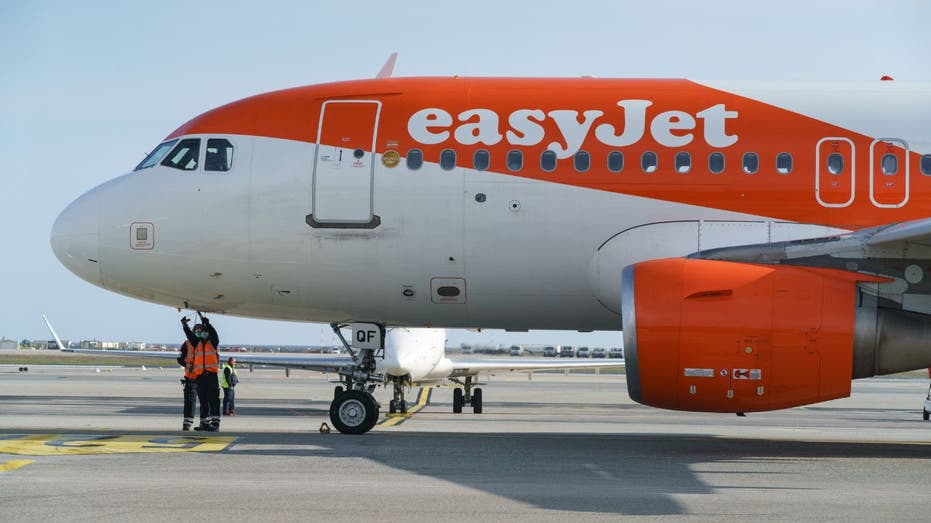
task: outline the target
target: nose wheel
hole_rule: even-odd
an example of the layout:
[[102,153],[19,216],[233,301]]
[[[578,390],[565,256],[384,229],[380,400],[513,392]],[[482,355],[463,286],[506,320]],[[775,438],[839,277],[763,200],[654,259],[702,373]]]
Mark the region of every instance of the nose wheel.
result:
[[338,395],[331,403],[329,414],[332,424],[339,432],[347,434],[362,434],[371,430],[376,424],[378,417],[378,403],[371,394],[366,391],[354,390],[347,390]]

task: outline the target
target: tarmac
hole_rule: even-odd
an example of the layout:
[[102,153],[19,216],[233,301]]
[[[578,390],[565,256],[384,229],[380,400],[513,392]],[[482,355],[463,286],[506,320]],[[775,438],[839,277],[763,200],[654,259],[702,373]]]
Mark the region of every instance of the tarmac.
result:
[[[13,364],[0,366],[0,519],[7,521],[160,521],[194,518],[278,521],[565,521],[674,520],[714,521],[787,520],[848,520],[925,521],[931,511],[931,423],[922,420],[921,406],[929,381],[918,378],[876,378],[855,381],[851,398],[787,410],[738,416],[664,411],[631,402],[623,375],[510,374],[486,377],[483,414],[452,414],[452,389],[410,390],[409,400],[418,407],[410,417],[382,417],[378,427],[363,436],[321,433],[335,385],[320,373],[266,369],[240,370],[236,417],[224,417],[219,434],[181,432],[181,392],[178,368],[132,368],[33,366],[23,373]],[[379,388],[377,397],[387,406],[388,392]]]

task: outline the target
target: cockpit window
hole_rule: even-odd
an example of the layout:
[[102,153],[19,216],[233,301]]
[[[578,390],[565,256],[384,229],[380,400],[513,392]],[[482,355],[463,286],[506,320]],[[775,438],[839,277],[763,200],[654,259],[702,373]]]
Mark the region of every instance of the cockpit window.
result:
[[182,170],[187,170],[189,171],[198,169],[200,139],[185,139],[180,141],[161,163],[162,165]]
[[172,140],[160,144],[151,152],[135,167],[134,171],[148,168],[153,166],[159,162],[168,152],[177,141],[178,140]]
[[217,138],[212,138],[207,140],[207,145],[205,157],[205,171],[229,171],[231,167],[233,158],[233,146],[227,139]]

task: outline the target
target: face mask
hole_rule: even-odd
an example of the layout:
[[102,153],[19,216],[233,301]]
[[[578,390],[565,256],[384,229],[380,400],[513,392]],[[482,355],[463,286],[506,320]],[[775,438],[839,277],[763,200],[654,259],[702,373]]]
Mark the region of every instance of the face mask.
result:
[[197,337],[201,339],[207,339],[208,337],[208,333],[204,331],[201,331],[195,334],[196,336]]

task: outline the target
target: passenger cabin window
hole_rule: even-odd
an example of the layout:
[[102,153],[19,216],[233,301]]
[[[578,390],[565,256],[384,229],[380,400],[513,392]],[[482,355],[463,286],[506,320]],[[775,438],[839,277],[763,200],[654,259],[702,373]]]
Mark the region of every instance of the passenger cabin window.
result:
[[507,168],[511,171],[518,171],[522,169],[523,163],[523,156],[521,151],[517,150],[510,150],[507,155]]
[[168,153],[178,140],[172,140],[160,144],[150,153],[135,167],[134,171],[136,171],[154,166],[163,159],[166,154]]
[[200,139],[185,139],[180,141],[161,163],[161,165],[177,169],[190,171],[198,169]]
[[926,154],[921,157],[920,164],[920,169],[923,175],[931,175],[931,154]]
[[541,170],[546,172],[550,172],[555,171],[557,163],[557,156],[555,152],[551,150],[546,150],[541,154],[540,163]]
[[778,173],[783,175],[791,173],[793,166],[793,159],[791,154],[783,152],[778,154],[776,158],[776,169]]
[[441,152],[440,157],[440,165],[442,169],[447,171],[451,170],[455,168],[456,162],[456,152],[450,149],[446,149]]
[[657,169],[657,157],[656,153],[647,151],[643,153],[641,157],[641,167],[644,173],[654,173]]
[[890,176],[897,174],[898,170],[898,161],[896,156],[892,154],[886,154],[882,157],[881,164],[881,169],[883,174]]
[[585,172],[589,170],[590,166],[590,154],[586,151],[577,151],[574,156],[574,167],[577,172]]
[[748,152],[743,155],[742,164],[743,171],[748,174],[754,174],[758,171],[759,165],[759,159],[757,153]]
[[212,138],[207,140],[207,146],[205,156],[205,171],[219,171],[224,172],[230,170],[232,164],[234,147],[227,139],[217,138]]
[[827,169],[829,173],[833,175],[837,175],[841,174],[844,170],[844,159],[842,155],[838,153],[831,153],[827,158]]
[[708,162],[708,167],[710,172],[714,174],[719,174],[723,172],[725,168],[725,157],[723,153],[719,152],[714,152],[709,155]]
[[488,169],[490,162],[490,153],[486,150],[481,149],[475,151],[473,155],[473,166],[476,170],[483,171]]
[[624,158],[623,153],[617,151],[613,151],[608,154],[607,159],[607,166],[609,171],[613,173],[617,173],[622,171],[624,166]]
[[691,155],[687,152],[678,152],[675,157],[675,167],[677,172],[683,174],[689,172],[691,168]]
[[423,154],[421,150],[417,149],[412,149],[408,151],[406,158],[406,164],[409,170],[418,170],[422,167],[423,163]]

